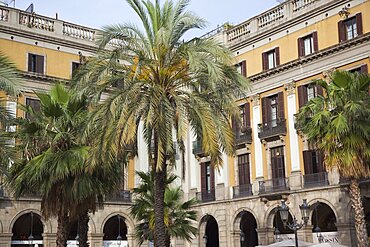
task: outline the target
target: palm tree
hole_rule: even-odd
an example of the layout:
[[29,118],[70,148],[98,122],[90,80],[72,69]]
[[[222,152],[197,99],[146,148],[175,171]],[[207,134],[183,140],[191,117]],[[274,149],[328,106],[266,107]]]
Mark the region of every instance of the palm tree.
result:
[[335,71],[331,76],[329,83],[321,80],[316,82],[324,88],[326,92],[325,96],[319,96],[309,101],[305,106],[301,108],[298,114],[297,119],[302,131],[307,137],[309,141],[313,141],[319,149],[323,151],[325,155],[325,165],[330,169],[335,167],[338,168],[340,175],[350,179],[350,193],[352,205],[355,213],[355,225],[358,242],[358,246],[363,247],[368,246],[368,242],[364,214],[359,185],[359,179],[370,176],[369,166],[370,150],[370,113],[368,89],[370,85],[370,77],[367,75],[363,75],[341,71]]
[[[5,92],[11,96],[15,96],[18,92],[19,85],[21,84],[22,80],[15,65],[4,54],[0,52],[0,90]],[[1,96],[0,99],[0,152],[0,165],[8,164],[10,159],[14,159],[13,154],[14,153],[12,149],[9,145],[10,137],[6,130],[9,125],[11,119],[14,118],[6,107],[4,107],[5,101]],[[5,167],[0,166],[2,170]]]
[[[135,144],[138,135],[142,135],[150,151],[149,160],[155,179],[155,233],[154,240],[155,246],[165,246],[167,237],[164,216],[165,179],[168,165],[173,165],[174,155],[174,139],[179,145],[180,151],[184,152],[184,142],[187,132],[191,130],[202,140],[203,151],[210,156],[213,166],[218,167],[222,165],[222,153],[233,154],[233,133],[230,127],[229,120],[232,114],[237,114],[236,100],[247,88],[247,80],[236,71],[229,51],[215,40],[194,38],[188,41],[183,41],[183,36],[190,30],[203,27],[205,23],[203,19],[185,10],[190,0],[181,0],[175,3],[167,0],[161,5],[159,0],[154,1],[126,0],[139,17],[144,27],[143,31],[134,25],[129,24],[106,26],[100,36],[101,51],[79,71],[79,89],[98,100],[104,92],[109,92],[104,101],[96,107],[93,117],[90,122],[91,130],[95,127],[97,131],[99,151],[97,155],[99,159],[108,159],[128,145]],[[143,133],[138,133],[139,125],[143,127]],[[103,153],[99,150],[109,150]]]
[[[88,168],[87,160],[90,149],[82,139],[81,132],[85,124],[88,112],[88,102],[86,97],[75,97],[72,91],[67,91],[62,85],[57,84],[47,93],[37,93],[41,106],[40,112],[34,112],[30,107],[25,107],[26,111],[31,114],[29,119],[19,119],[17,137],[20,137],[20,144],[19,148],[22,154],[20,161],[15,163],[10,169],[9,184],[14,193],[16,198],[27,193],[39,193],[41,197],[41,210],[45,218],[56,217],[58,222],[57,235],[57,247],[65,247],[69,231],[69,225],[70,219],[86,216],[89,211],[94,212],[96,208],[96,200],[102,201],[102,196],[116,186],[115,182],[119,179],[119,173],[115,173],[116,166],[100,166],[93,171]],[[85,232],[81,233],[83,242],[80,246],[86,246],[87,227],[85,225]],[[84,224],[88,223],[85,219]]]
[[[173,175],[169,175],[166,179],[165,184],[166,184],[164,200],[165,209],[164,207],[165,216],[164,220],[168,237],[166,246],[170,246],[170,237],[173,237],[190,241],[197,234],[197,228],[192,225],[196,222],[197,213],[190,208],[196,204],[196,200],[193,199],[183,202],[183,193],[180,187],[171,187],[171,184],[177,177]],[[134,189],[134,195],[135,199],[131,208],[131,213],[139,223],[135,228],[136,232],[136,236],[140,243],[146,240],[152,240],[154,235],[155,221],[155,217],[153,205],[154,205],[154,172],[143,173],[145,172],[137,172],[137,174],[141,180],[140,186]]]

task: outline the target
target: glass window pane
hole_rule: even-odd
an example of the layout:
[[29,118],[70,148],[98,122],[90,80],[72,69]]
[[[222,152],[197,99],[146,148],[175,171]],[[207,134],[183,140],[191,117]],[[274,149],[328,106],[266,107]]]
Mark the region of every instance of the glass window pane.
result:
[[276,63],[275,62],[275,52],[269,52],[268,55],[268,67],[269,69],[274,68]]

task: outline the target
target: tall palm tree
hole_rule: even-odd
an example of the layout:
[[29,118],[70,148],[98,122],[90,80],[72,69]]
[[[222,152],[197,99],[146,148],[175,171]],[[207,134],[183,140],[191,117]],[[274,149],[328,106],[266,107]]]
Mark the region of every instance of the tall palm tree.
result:
[[368,89],[370,85],[370,77],[367,75],[363,75],[341,71],[335,71],[331,76],[329,83],[321,80],[316,82],[325,89],[325,96],[320,96],[309,101],[305,106],[301,108],[298,114],[297,119],[303,133],[307,136],[308,140],[313,141],[319,149],[323,150],[325,155],[324,164],[330,169],[335,167],[338,168],[340,175],[350,179],[350,193],[352,205],[355,215],[355,225],[358,242],[358,246],[363,247],[368,246],[368,241],[364,213],[359,185],[359,178],[370,177],[369,165],[370,159],[370,108],[369,104],[370,100]]
[[[144,31],[132,24],[113,25],[103,28],[100,38],[101,51],[82,68],[78,76],[80,90],[94,96],[98,100],[104,92],[109,92],[104,101],[96,107],[94,116],[91,120],[91,128],[98,127],[99,150],[108,150],[105,154],[100,151],[97,157],[108,159],[126,146],[136,142],[137,136],[142,135],[150,151],[149,162],[155,177],[155,233],[154,240],[155,246],[166,246],[167,236],[164,218],[165,179],[168,165],[173,165],[174,155],[174,139],[179,145],[180,151],[184,152],[184,142],[187,132],[191,130],[202,140],[203,149],[210,157],[214,166],[218,167],[222,165],[221,153],[233,154],[233,133],[230,127],[229,120],[232,114],[237,114],[235,101],[247,88],[247,80],[236,71],[229,51],[215,40],[194,38],[188,41],[183,40],[184,35],[190,30],[204,27],[206,21],[186,10],[190,0],[181,0],[175,3],[167,0],[161,5],[159,0],[153,2],[149,0],[126,0],[140,18]],[[143,133],[138,133],[139,125],[143,127]]]
[[[88,168],[87,160],[90,149],[82,139],[81,131],[84,127],[88,113],[88,102],[86,97],[75,97],[72,91],[67,91],[62,85],[58,84],[47,93],[37,93],[41,106],[40,112],[34,112],[30,107],[24,107],[31,117],[27,119],[19,119],[17,137],[20,137],[19,148],[22,154],[20,161],[15,163],[10,169],[8,182],[16,197],[20,196],[26,193],[39,193],[41,197],[41,210],[45,218],[56,217],[58,222],[57,235],[57,247],[65,247],[69,231],[70,218],[75,218],[86,216],[88,212],[96,210],[96,200],[102,201],[103,195],[115,187],[115,181],[119,180],[119,175],[114,170],[117,166],[99,166],[93,171]],[[81,245],[86,247],[86,232],[84,232]],[[109,179],[105,177],[111,175]]]
[[[180,187],[171,187],[171,184],[177,177],[173,175],[169,175],[166,179],[165,183],[164,210],[165,214],[164,219],[165,224],[168,235],[166,246],[170,246],[170,237],[173,237],[186,240],[191,241],[192,237],[196,236],[197,228],[193,226],[196,220],[197,215],[195,211],[190,208],[196,204],[196,199],[193,199],[183,202],[183,193]],[[152,240],[154,235],[155,221],[155,217],[153,205],[154,205],[154,172],[137,172],[137,174],[141,180],[140,186],[134,189],[134,198],[133,205],[131,208],[131,213],[139,223],[135,228],[136,232],[136,237],[139,241],[141,245],[144,240]]]

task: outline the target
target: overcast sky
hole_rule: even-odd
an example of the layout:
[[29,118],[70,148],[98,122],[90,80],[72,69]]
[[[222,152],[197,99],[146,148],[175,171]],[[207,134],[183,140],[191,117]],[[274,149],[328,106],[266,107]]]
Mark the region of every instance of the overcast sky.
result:
[[[34,4],[34,11],[38,14],[54,17],[57,12],[60,19],[89,27],[100,28],[105,25],[119,23],[124,23],[128,22],[138,23],[138,19],[132,9],[130,9],[125,0],[36,0],[15,0],[15,7],[24,10],[32,3]],[[277,0],[192,0],[189,9],[208,21],[208,25],[206,29],[202,31],[194,33],[194,35],[201,35],[209,31],[226,22],[237,24],[267,10],[268,9],[278,4]],[[9,3],[12,0],[4,0]]]

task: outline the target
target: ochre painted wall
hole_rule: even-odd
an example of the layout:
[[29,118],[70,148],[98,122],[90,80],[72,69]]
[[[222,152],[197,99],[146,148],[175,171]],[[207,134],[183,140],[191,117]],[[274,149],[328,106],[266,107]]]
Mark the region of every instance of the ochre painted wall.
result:
[[68,53],[61,51],[44,48],[35,45],[31,45],[14,41],[0,39],[0,51],[6,55],[17,65],[18,69],[23,71],[27,71],[28,67],[28,53],[31,53],[44,56],[44,65],[46,60],[46,66],[44,70],[44,74],[51,76],[60,78],[65,79],[70,79],[72,70],[72,62],[79,62],[79,54],[74,54]]

